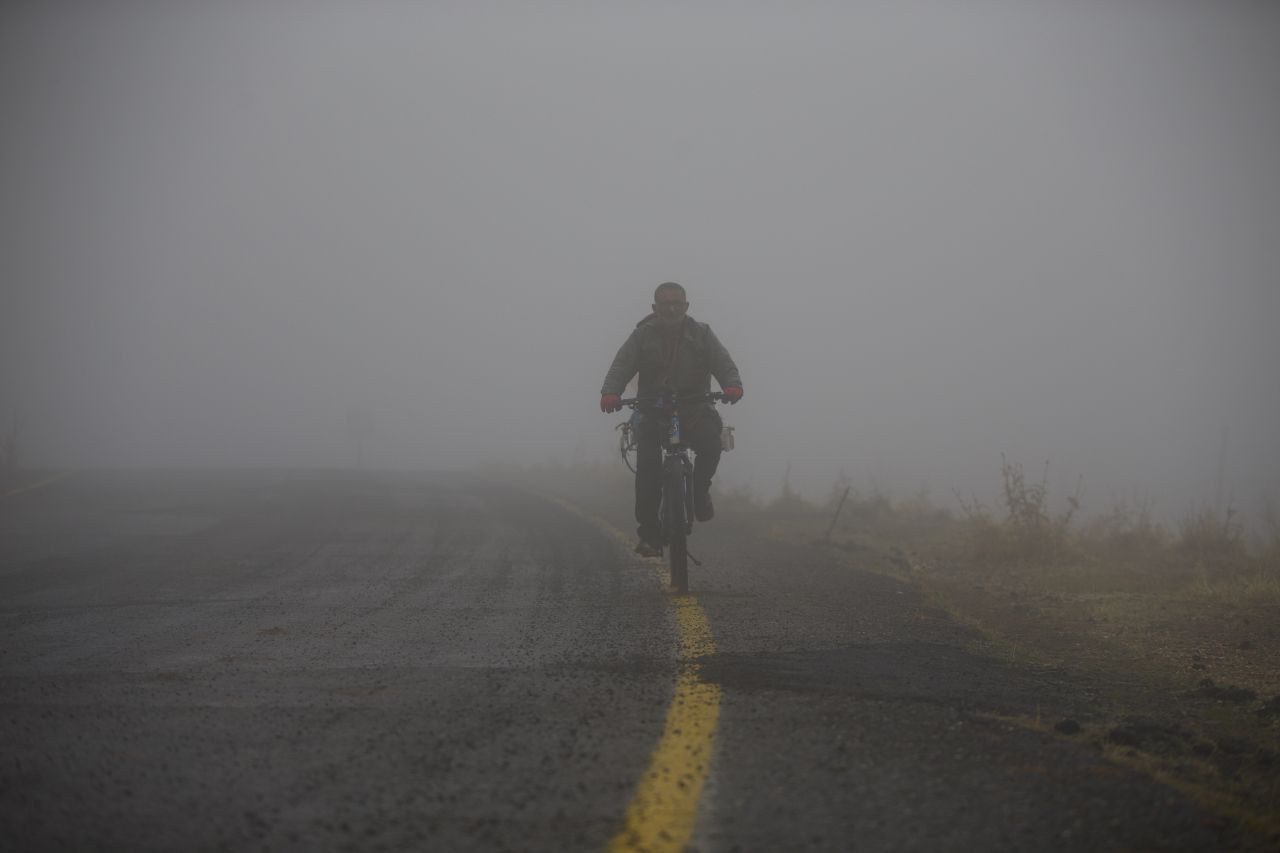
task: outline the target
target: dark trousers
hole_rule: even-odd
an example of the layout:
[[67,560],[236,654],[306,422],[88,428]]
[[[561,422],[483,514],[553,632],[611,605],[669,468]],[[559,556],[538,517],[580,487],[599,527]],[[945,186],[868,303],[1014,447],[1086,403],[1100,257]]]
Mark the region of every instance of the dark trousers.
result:
[[[637,532],[642,539],[656,543],[661,541],[661,528],[659,513],[662,485],[662,443],[667,437],[670,422],[663,416],[646,416],[640,423],[637,434],[637,472],[635,480],[635,517],[639,525]],[[693,480],[695,490],[708,488],[717,469],[722,451],[721,442],[722,420],[716,410],[697,410],[689,416],[682,416],[681,428],[685,443],[693,449],[695,456]]]

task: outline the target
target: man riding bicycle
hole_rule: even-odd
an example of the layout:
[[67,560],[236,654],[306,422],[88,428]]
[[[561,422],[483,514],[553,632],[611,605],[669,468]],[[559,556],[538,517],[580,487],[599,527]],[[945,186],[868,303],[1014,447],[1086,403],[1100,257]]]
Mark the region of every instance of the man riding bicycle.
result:
[[[689,304],[684,287],[672,281],[658,285],[654,294],[653,313],[640,321],[617,353],[602,385],[600,407],[603,412],[619,411],[621,396],[631,378],[638,373],[638,397],[654,397],[669,384],[678,396],[703,394],[709,391],[711,375],[721,385],[725,402],[736,403],[744,394],[737,365],[708,325],[686,315]],[[643,556],[662,556],[662,531],[660,521],[662,420],[642,410],[637,430],[635,511],[640,541],[635,551]],[[685,439],[696,455],[693,477],[695,519],[707,522],[715,515],[709,489],[720,460],[722,422],[712,403],[706,402],[681,410],[682,428]]]

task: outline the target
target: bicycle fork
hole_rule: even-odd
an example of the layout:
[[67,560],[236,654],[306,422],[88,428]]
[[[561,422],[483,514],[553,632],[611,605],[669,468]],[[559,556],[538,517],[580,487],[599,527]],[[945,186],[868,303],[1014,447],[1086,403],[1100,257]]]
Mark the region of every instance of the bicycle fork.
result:
[[[693,466],[686,453],[668,453],[664,461],[663,474],[663,496],[664,500],[663,517],[670,526],[665,532],[668,536],[679,533],[688,536],[692,531],[693,514],[692,499],[692,478]],[[679,478],[680,484],[678,493],[683,496],[682,505],[677,508],[682,518],[670,518],[671,507],[666,506],[667,485],[675,478]],[[678,530],[676,524],[681,525]]]

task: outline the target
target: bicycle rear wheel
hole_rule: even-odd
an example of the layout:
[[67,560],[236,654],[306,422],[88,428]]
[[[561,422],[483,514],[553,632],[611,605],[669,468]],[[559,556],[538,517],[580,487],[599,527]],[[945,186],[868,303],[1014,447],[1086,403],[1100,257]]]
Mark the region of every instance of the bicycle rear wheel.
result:
[[664,472],[663,491],[663,510],[662,517],[669,559],[671,587],[679,593],[688,593],[688,575],[686,483],[685,473],[679,465],[672,465]]

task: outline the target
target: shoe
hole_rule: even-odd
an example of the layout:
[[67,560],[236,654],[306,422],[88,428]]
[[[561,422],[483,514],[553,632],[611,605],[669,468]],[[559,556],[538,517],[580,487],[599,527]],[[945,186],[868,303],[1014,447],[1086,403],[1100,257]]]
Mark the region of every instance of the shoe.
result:
[[694,502],[695,517],[698,522],[707,522],[714,518],[715,512],[709,488],[705,489],[695,489]]
[[659,558],[663,556],[663,551],[662,546],[651,543],[645,540],[641,539],[635,549],[635,553],[643,557],[657,557]]

